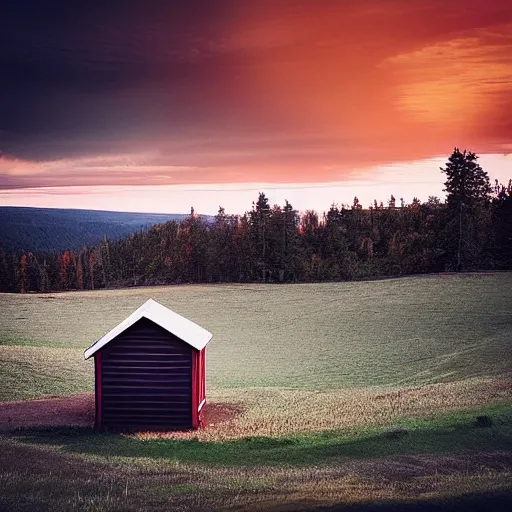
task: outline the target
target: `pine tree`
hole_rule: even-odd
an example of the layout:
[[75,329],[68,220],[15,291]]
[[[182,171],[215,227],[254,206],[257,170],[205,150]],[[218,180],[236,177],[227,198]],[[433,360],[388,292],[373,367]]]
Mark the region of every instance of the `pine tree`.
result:
[[447,191],[447,198],[448,206],[454,208],[459,211],[461,204],[463,208],[472,208],[489,204],[492,190],[488,175],[480,166],[477,162],[478,157],[473,153],[465,150],[462,152],[457,148],[455,148],[446,165],[441,171],[446,174],[447,178],[444,191]]
[[455,259],[457,271],[469,266],[470,262],[477,263],[479,254],[485,242],[482,238],[482,234],[486,233],[485,218],[483,210],[489,206],[491,197],[491,188],[488,175],[477,162],[477,156],[473,153],[465,150],[462,152],[456,147],[445,167],[440,170],[448,176],[445,185],[447,194],[448,216],[449,221],[448,240],[455,235],[457,242]]
[[261,272],[262,277],[265,282],[269,264],[268,266],[269,253],[268,248],[269,243],[268,238],[269,222],[271,211],[269,204],[268,199],[264,193],[260,193],[257,202],[253,203],[253,207],[249,215],[249,219],[251,230],[251,239],[256,255],[256,265]]
[[496,179],[495,196],[492,203],[493,209],[493,222],[494,246],[495,259],[499,268],[506,268],[510,269],[512,266],[512,179],[510,179],[507,186],[499,184]]

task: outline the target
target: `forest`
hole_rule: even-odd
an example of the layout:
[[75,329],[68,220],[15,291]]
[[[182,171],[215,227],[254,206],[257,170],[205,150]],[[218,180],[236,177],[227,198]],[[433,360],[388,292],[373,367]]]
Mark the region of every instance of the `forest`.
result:
[[456,148],[441,171],[445,174],[445,200],[431,196],[424,203],[415,198],[409,205],[391,195],[386,204],[375,202],[365,209],[355,196],[352,205],[332,204],[324,214],[309,210],[299,214],[287,200],[284,205],[270,205],[265,193],[260,193],[250,209],[242,215],[229,215],[221,206],[213,221],[204,219],[192,210],[190,215],[181,221],[171,221],[138,231],[118,240],[109,240],[106,235],[101,243],[76,250],[44,252],[10,252],[0,248],[0,292],[40,292],[183,283],[302,282],[351,280],[384,276],[453,271],[495,270],[512,270],[512,179],[506,185],[495,181],[492,187],[488,174],[481,168],[474,153]]
[[0,206],[0,247],[5,251],[10,253],[23,252],[53,252],[80,249],[83,245],[92,246],[101,242],[105,236],[112,240],[116,240],[128,236],[134,231],[148,228],[153,225],[173,220],[179,221],[185,218],[187,214],[153,214],[73,209],[21,207],[12,206]]

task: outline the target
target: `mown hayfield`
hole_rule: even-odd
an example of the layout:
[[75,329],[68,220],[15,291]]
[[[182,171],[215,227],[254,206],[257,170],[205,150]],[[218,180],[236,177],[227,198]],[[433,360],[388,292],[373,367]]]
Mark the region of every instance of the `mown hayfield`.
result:
[[[483,502],[488,510],[512,496],[512,272],[493,275],[459,275],[427,276],[366,282],[283,285],[225,285],[160,287],[35,295],[0,295],[0,402],[69,395],[93,390],[93,363],[83,360],[83,350],[151,297],[210,330],[215,335],[207,351],[207,392],[209,404],[232,411],[198,432],[124,435],[94,433],[90,426],[64,418],[62,427],[17,429],[6,406],[0,406],[0,444],[4,456],[0,465],[0,486],[7,490],[0,498],[1,510],[162,510],[260,509],[299,510],[343,503],[355,510],[381,500],[381,511],[399,506],[442,507],[460,511]],[[476,416],[491,417],[491,426],[477,427]]]
[[507,371],[512,367],[511,335],[512,331],[512,273],[498,275],[422,277],[367,282],[324,284],[188,286],[162,287],[39,295],[0,295],[2,313],[0,319],[0,359],[3,363],[2,377],[18,381],[30,367],[32,377],[15,392],[0,389],[0,400],[26,398],[61,392],[67,384],[72,392],[92,390],[92,361],[84,362],[81,357],[83,350],[151,297],[210,330],[215,336],[207,351],[209,386],[224,388],[273,387],[310,390],[332,390],[383,385],[403,386],[460,380],[470,377],[494,375]]

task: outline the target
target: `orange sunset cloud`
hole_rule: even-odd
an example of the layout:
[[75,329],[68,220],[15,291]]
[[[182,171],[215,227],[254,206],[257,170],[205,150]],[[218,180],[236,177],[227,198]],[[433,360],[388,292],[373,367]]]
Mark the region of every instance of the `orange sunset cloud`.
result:
[[[512,122],[507,114],[512,104],[512,7],[508,1],[483,2],[472,0],[447,3],[436,0],[343,1],[243,2],[228,5],[221,2],[198,13],[184,7],[161,6],[147,11],[132,7],[118,14],[105,7],[101,14],[111,25],[99,24],[95,17],[72,18],[73,32],[58,29],[23,36],[23,19],[13,12],[7,35],[12,44],[8,60],[3,49],[5,80],[2,100],[5,112],[0,129],[0,147],[6,156],[0,161],[0,188],[7,190],[39,187],[176,185],[228,183],[350,183],[360,180],[387,183],[386,166],[399,166],[404,174],[418,172],[416,162],[446,157],[455,146],[466,147],[482,155],[508,154],[512,143]],[[433,167],[427,180],[440,182],[438,167]],[[26,80],[19,82],[19,66],[26,66]],[[501,178],[509,169],[505,167],[491,170]]]

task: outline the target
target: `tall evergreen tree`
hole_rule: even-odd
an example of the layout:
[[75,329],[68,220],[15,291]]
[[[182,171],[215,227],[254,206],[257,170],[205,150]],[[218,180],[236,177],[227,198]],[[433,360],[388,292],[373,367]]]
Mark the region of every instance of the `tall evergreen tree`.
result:
[[510,179],[507,186],[496,183],[495,196],[492,203],[493,217],[493,225],[494,245],[495,259],[498,267],[503,269],[512,268],[512,179]]
[[283,232],[284,236],[284,265],[282,279],[280,275],[280,280],[296,280],[296,263],[298,247],[298,228],[300,219],[298,213],[289,202],[285,199],[285,205],[282,211],[283,214],[284,228]]
[[483,205],[489,205],[492,190],[488,175],[480,166],[477,162],[478,157],[473,153],[466,150],[462,152],[457,148],[455,148],[444,168],[440,168],[442,172],[446,174],[447,178],[444,191],[447,191],[447,198],[448,206],[454,208],[458,211],[461,204],[465,208],[472,208]]
[[441,170],[447,177],[445,184],[447,194],[448,216],[447,245],[455,238],[456,246],[452,245],[451,252],[457,271],[478,264],[478,258],[485,243],[481,235],[486,232],[486,217],[483,210],[489,206],[491,197],[491,188],[488,175],[477,162],[477,156],[473,153],[465,150],[461,152],[458,148],[455,148],[446,165]]
[[271,213],[271,209],[269,205],[268,199],[264,193],[260,193],[257,202],[253,203],[253,207],[249,215],[249,219],[251,230],[251,239],[256,255],[256,266],[263,280],[266,280],[269,264],[269,222]]
[[0,247],[0,291],[14,291],[12,288],[12,279],[10,275],[9,268],[6,255],[4,251]]

